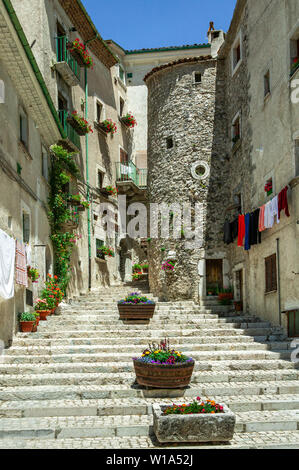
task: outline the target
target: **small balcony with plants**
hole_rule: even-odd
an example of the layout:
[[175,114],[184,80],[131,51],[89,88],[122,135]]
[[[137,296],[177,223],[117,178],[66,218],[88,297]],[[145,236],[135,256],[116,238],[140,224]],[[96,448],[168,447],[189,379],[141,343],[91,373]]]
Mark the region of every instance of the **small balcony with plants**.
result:
[[79,64],[75,57],[71,53],[68,46],[68,40],[66,36],[55,37],[56,43],[56,62],[54,66],[59,73],[67,84],[72,87],[78,85],[80,81],[80,73],[81,69]]
[[68,151],[77,153],[81,150],[80,137],[76,128],[70,124],[70,116],[68,111],[64,110],[59,110],[58,112],[59,118],[63,128],[65,134],[63,139],[59,143]]
[[299,56],[297,57],[292,58],[291,65],[290,75],[293,76],[299,68]]
[[96,122],[95,121],[94,126],[98,131],[98,132],[102,134],[106,137],[109,133],[112,137],[117,131],[117,128],[116,123],[115,123],[110,119],[105,119],[107,120]]

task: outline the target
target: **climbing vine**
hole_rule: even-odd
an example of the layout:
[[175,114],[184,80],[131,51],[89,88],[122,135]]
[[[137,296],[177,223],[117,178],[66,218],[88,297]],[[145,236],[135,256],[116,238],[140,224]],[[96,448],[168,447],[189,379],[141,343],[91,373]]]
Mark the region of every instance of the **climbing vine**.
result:
[[55,274],[57,275],[60,288],[65,292],[70,279],[70,266],[73,247],[79,237],[71,232],[64,230],[63,224],[74,219],[77,213],[72,210],[68,204],[68,200],[70,196],[64,189],[65,185],[70,182],[71,177],[78,177],[80,173],[78,167],[73,159],[73,154],[69,153],[59,145],[54,145],[51,147],[52,169],[51,167],[50,183],[49,210],[48,215],[51,227],[51,239],[53,244],[55,261]]

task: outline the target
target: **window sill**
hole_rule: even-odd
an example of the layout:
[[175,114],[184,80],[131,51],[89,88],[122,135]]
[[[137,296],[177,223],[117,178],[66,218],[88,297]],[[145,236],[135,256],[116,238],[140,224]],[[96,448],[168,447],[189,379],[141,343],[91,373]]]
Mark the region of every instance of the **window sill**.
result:
[[18,146],[20,150],[21,151],[22,151],[25,156],[26,159],[30,161],[33,161],[33,158],[29,152],[29,151],[25,145],[20,139],[18,145]]
[[277,292],[277,290],[272,290],[274,291],[265,292],[264,294],[265,296],[273,294],[276,294]]
[[98,258],[97,256],[95,259],[95,261],[99,264],[105,264],[108,262],[106,260]]

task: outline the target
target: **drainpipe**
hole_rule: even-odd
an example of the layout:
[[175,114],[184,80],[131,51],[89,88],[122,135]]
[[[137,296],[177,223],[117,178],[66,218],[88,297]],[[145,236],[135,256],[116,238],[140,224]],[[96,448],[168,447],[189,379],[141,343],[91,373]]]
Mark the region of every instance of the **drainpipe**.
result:
[[[91,290],[91,226],[90,207],[88,207],[88,289]],[[90,204],[90,199],[89,176],[89,149],[88,132],[85,137],[86,141],[86,172],[87,194],[87,200]],[[87,73],[87,69],[85,66],[85,118],[88,122],[88,84]]]
[[280,275],[280,257],[279,242],[279,238],[276,239],[277,245],[276,253],[277,259],[277,281],[278,299],[278,304],[279,322],[280,326],[282,325],[281,310],[281,294]]

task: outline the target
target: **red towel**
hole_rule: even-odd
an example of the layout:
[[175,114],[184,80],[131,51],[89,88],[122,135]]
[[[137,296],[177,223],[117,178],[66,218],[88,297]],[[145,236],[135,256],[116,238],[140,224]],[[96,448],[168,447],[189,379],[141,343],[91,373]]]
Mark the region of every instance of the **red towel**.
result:
[[279,193],[278,198],[278,217],[280,220],[280,214],[283,209],[285,210],[285,213],[288,218],[290,215],[288,207],[288,201],[287,196],[288,186],[287,186]]
[[26,258],[25,245],[17,240],[16,243],[16,264],[15,262],[16,268],[16,283],[23,286],[28,287],[27,267]]
[[239,215],[238,220],[238,245],[239,247],[243,247],[245,234],[245,215]]

